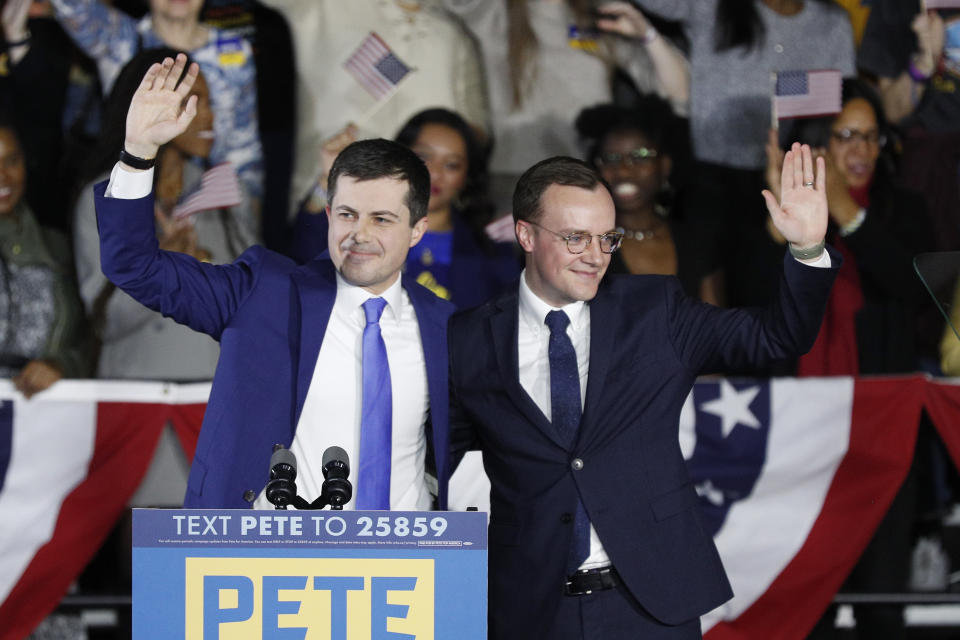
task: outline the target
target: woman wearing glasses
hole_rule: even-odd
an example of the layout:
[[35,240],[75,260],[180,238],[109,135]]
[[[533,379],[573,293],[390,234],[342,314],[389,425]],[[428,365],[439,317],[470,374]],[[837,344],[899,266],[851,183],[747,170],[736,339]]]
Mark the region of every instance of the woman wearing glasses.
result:
[[587,157],[609,185],[616,208],[616,224],[624,239],[620,248],[613,256],[608,270],[613,273],[677,275],[688,294],[715,304],[721,304],[717,277],[707,277],[710,253],[705,246],[709,241],[702,228],[687,224],[677,215],[678,207],[674,207],[671,178],[679,173],[674,171],[675,159],[679,159],[675,141],[678,124],[667,103],[656,96],[644,96],[634,109],[605,105],[585,109],[578,118],[576,125],[579,133],[592,144]]
[[[886,139],[888,127],[878,96],[871,88],[859,80],[844,80],[842,112],[831,118],[796,120],[787,137],[811,144],[826,160],[830,227],[827,240],[843,254],[845,260],[833,289],[824,322],[815,347],[797,363],[795,372],[800,375],[848,375],[910,372],[918,369],[918,355],[915,343],[915,307],[926,295],[912,270],[912,257],[930,247],[932,234],[921,196],[896,184],[894,158]],[[775,229],[758,221],[745,223],[743,233],[751,238],[750,251],[741,252],[727,276],[729,305],[733,306],[764,304],[775,291],[780,273],[771,267],[781,258],[785,246]],[[779,193],[775,141],[768,142],[767,180],[774,194]],[[775,373],[795,373],[790,370]]]

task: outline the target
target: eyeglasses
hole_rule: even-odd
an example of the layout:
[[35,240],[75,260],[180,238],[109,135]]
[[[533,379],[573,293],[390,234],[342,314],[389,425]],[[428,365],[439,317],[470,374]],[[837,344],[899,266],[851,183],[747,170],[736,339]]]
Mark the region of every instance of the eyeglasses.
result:
[[831,137],[842,145],[849,145],[855,142],[861,142],[869,146],[883,146],[887,138],[875,130],[863,132],[855,129],[844,128],[835,131],[831,131]]
[[626,153],[616,153],[612,152],[598,154],[595,160],[598,167],[610,167],[618,165],[627,166],[633,166],[648,163],[658,156],[658,151],[652,148],[638,147]]
[[[584,232],[574,232],[566,235],[550,230],[535,222],[525,221],[556,236],[564,240],[569,253],[574,254],[583,254],[591,244],[594,236]],[[614,253],[620,246],[623,238],[623,233],[616,231],[600,234],[595,236],[599,239],[601,252],[608,254]]]

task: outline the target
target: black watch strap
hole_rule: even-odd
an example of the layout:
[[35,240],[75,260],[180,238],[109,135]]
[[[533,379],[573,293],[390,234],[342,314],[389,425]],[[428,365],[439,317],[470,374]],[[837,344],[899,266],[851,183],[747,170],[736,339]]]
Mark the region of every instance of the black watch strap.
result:
[[155,166],[156,158],[147,159],[132,155],[122,148],[120,152],[119,160],[125,164],[136,169],[143,170],[149,169]]

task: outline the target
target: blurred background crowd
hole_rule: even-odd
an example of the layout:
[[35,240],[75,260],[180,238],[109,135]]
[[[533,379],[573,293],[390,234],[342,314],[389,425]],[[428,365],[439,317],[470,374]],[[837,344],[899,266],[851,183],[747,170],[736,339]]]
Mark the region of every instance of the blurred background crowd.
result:
[[[155,179],[157,234],[161,247],[213,262],[230,262],[256,242],[305,262],[326,248],[326,172],[338,151],[357,138],[392,138],[416,151],[430,170],[429,234],[409,255],[406,268],[419,282],[463,309],[509,288],[521,270],[510,218],[513,183],[528,166],[550,155],[570,155],[592,162],[610,186],[624,240],[610,267],[612,272],[676,274],[689,294],[719,306],[764,305],[776,291],[785,244],[766,216],[760,190],[778,192],[780,151],[793,139],[808,143],[826,159],[831,224],[828,239],[845,257],[818,341],[809,355],[765,371],[717,371],[724,376],[811,376],[909,373],[960,375],[960,340],[950,331],[912,268],[915,254],[960,247],[960,10],[928,10],[915,0],[78,0],[1,0],[0,47],[0,372],[29,397],[63,377],[195,381],[211,379],[219,353],[216,343],[140,306],[102,276],[91,185],[107,177],[122,144],[127,104],[147,67],[175,51],[185,51],[200,67],[198,115],[188,130],[160,151]],[[851,579],[851,589],[906,591],[918,515],[945,513],[954,502],[954,479],[938,443],[922,429],[914,469]],[[844,76],[840,114],[775,123],[771,116],[771,72],[836,68]],[[903,619],[896,606],[857,616],[863,638],[893,638]],[[815,634],[829,638],[833,620],[829,611]]]

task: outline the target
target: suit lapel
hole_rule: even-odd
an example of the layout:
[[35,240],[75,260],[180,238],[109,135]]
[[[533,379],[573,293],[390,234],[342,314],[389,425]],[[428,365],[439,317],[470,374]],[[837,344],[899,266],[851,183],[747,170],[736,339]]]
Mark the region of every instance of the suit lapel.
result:
[[508,395],[528,420],[544,433],[548,438],[562,448],[567,449],[568,445],[560,439],[554,427],[521,385],[519,381],[518,346],[518,326],[519,318],[517,293],[513,293],[498,301],[498,310],[490,319],[491,329],[500,377]]
[[584,410],[581,421],[578,437],[582,437],[584,430],[590,425],[594,415],[602,414],[600,403],[612,356],[618,316],[613,299],[604,294],[602,285],[599,293],[589,304],[590,312],[590,347],[589,370]]
[[328,258],[321,257],[306,264],[291,276],[299,296],[300,308],[299,344],[296,397],[297,401],[295,421],[298,421],[313,374],[336,296],[336,279],[334,267]]

